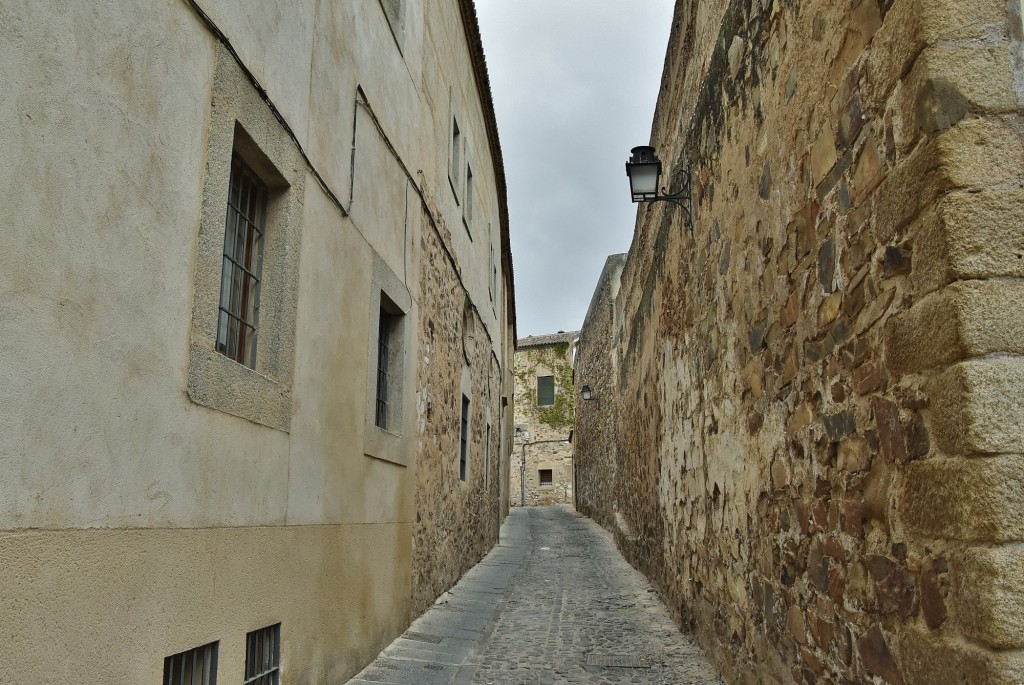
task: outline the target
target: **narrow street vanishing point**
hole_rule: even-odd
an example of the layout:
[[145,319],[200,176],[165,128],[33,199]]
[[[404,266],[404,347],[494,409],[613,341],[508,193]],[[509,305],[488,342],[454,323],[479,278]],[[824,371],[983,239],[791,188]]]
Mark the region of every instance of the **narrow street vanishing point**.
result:
[[659,683],[717,685],[723,682],[699,646],[688,636],[680,633],[653,587],[620,556],[609,533],[567,506],[514,508],[502,528],[500,544],[349,684],[437,685],[448,684],[509,685],[575,683]]

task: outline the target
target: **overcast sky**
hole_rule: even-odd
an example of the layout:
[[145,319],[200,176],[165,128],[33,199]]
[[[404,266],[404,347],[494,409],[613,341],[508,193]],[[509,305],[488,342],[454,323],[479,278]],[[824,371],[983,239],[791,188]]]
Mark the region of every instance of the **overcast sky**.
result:
[[629,249],[637,208],[630,201],[624,166],[632,146],[648,144],[675,0],[476,0],[506,170],[519,337],[580,328],[606,257]]

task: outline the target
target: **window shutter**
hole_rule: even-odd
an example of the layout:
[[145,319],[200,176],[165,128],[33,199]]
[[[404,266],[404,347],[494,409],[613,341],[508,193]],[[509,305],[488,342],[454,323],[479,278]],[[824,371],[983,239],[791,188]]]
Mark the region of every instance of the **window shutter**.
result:
[[554,404],[555,397],[554,376],[543,376],[537,378],[537,406],[550,406]]

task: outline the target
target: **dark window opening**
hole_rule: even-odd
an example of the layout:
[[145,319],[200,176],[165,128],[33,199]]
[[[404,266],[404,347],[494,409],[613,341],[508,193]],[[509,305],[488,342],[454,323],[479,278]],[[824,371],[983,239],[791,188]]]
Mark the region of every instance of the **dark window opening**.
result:
[[555,399],[554,376],[543,376],[537,378],[537,406],[549,406],[554,405]]
[[553,485],[553,474],[552,469],[539,469],[539,480],[541,486],[549,486]]
[[379,317],[378,346],[377,379],[375,423],[378,427],[386,430],[389,426],[389,377],[391,366],[391,360],[394,353],[395,333],[397,317],[381,309]]
[[451,162],[451,166],[449,172],[450,179],[456,190],[458,195],[459,179],[461,168],[461,149],[462,143],[461,132],[457,120],[454,116],[452,121]]
[[243,685],[280,685],[280,635],[281,623],[248,633],[246,637],[246,650],[245,679]]
[[470,405],[470,400],[463,394],[462,399],[461,428],[460,435],[460,450],[459,473],[460,480],[466,481],[467,477],[468,450]]
[[218,643],[214,642],[209,644],[166,657],[164,662],[163,685],[216,685],[216,679],[218,648]]
[[251,369],[255,367],[260,284],[267,203],[267,187],[235,152],[232,158],[226,215],[222,278],[216,350]]
[[484,463],[485,487],[489,487],[490,461],[492,428],[489,423],[486,428],[485,456]]

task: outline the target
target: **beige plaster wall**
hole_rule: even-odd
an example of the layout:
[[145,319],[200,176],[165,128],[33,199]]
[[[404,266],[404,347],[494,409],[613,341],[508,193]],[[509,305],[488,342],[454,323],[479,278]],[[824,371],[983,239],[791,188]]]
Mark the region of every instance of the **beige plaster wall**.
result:
[[[301,240],[288,263],[298,264],[290,419],[273,429],[189,400],[187,392],[198,245],[218,60],[231,59],[190,2],[50,3],[19,1],[0,7],[0,81],[8,86],[0,111],[11,124],[0,131],[0,224],[7,227],[0,265],[0,375],[4,377],[0,422],[0,557],[10,562],[0,615],[17,627],[0,655],[0,672],[32,673],[31,682],[62,682],[71,671],[114,684],[158,679],[164,656],[220,638],[222,677],[234,678],[244,631],[282,620],[286,683],[338,681],[361,667],[411,620],[419,433],[417,395],[439,389],[417,387],[421,342],[414,334],[408,347],[403,446],[406,466],[365,456],[366,423],[374,255],[382,259],[413,296],[407,321],[419,327],[423,234],[446,222],[461,229],[462,215],[448,185],[450,102],[455,91],[477,187],[475,214],[482,227],[472,243],[450,242],[449,283],[471,301],[481,332],[471,360],[499,380],[506,363],[506,273],[489,293],[490,240],[500,249],[500,205],[484,119],[458,3],[408,0],[405,34],[397,41],[379,3],[198,2],[278,110],[305,188],[300,200]],[[477,551],[494,543],[502,509],[496,489],[475,495],[495,513],[485,525],[457,519]],[[494,484],[507,483],[507,454],[499,459],[501,396],[511,394],[498,383],[482,400],[494,417]],[[59,661],[41,659],[41,650],[52,644],[68,645]]]

